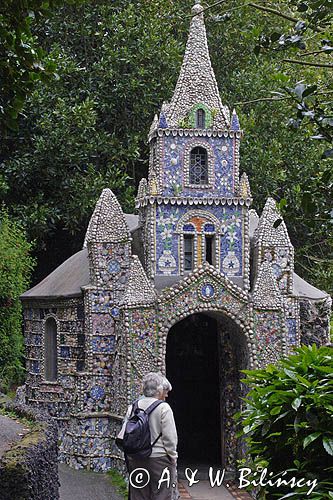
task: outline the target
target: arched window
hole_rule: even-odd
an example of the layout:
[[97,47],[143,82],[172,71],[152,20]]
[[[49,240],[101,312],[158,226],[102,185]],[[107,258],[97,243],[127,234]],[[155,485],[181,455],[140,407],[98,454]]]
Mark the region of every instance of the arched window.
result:
[[214,235],[205,235],[205,259],[209,264],[214,265],[215,263],[214,254],[215,256],[215,239]]
[[194,265],[194,235],[189,234],[185,234],[184,237],[184,269],[185,271],[189,271],[193,269]]
[[208,184],[208,159],[207,150],[202,147],[196,147],[191,150],[190,155],[189,181],[190,184],[200,185],[204,185]]
[[201,129],[205,128],[205,111],[201,108],[199,108],[196,113],[196,128],[200,128]]
[[215,225],[211,223],[207,223],[204,225],[205,241],[205,261],[212,265],[215,265]]
[[48,318],[45,325],[45,330],[44,351],[45,355],[44,360],[44,372],[46,381],[57,381],[57,328],[56,321],[52,318]]

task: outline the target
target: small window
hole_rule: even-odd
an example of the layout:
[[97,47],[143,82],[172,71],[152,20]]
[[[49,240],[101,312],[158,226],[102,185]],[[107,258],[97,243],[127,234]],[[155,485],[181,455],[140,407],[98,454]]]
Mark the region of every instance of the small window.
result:
[[206,235],[205,238],[205,261],[212,265],[214,264],[213,258],[214,256],[214,236],[210,235]]
[[192,270],[193,268],[193,254],[194,244],[193,246],[194,239],[192,235],[184,235],[184,269],[185,271]]
[[44,351],[45,355],[44,364],[44,372],[46,381],[57,381],[57,328],[56,321],[52,318],[48,318],[45,325],[45,332]]
[[196,115],[196,128],[200,128],[201,129],[205,128],[205,111],[201,108],[197,110]]
[[201,147],[196,147],[191,150],[190,157],[189,183],[197,185],[208,185],[208,159],[207,150]]

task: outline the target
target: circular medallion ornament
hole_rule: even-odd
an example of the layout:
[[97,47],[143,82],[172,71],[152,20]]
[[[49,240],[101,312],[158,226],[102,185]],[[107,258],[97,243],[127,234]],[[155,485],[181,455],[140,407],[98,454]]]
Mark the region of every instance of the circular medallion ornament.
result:
[[103,398],[105,394],[105,392],[103,388],[99,386],[94,386],[91,388],[90,395],[91,397],[96,400],[99,400]]
[[204,299],[209,299],[213,298],[215,294],[215,290],[213,286],[209,283],[204,283],[201,288],[201,294]]
[[121,267],[119,262],[115,260],[111,260],[108,265],[108,269],[111,274],[116,274],[120,272]]
[[174,270],[176,269],[177,265],[176,266],[176,261],[170,250],[164,250],[162,255],[161,256],[158,261],[158,266],[159,270],[161,270],[164,275],[171,275]]
[[112,315],[115,319],[118,318],[119,318],[120,314],[120,309],[117,307],[113,307],[110,312],[111,312],[111,317]]
[[228,251],[227,255],[226,256],[223,260],[222,265],[223,270],[227,275],[231,275],[232,276],[238,273],[240,269],[240,263],[238,257],[236,256],[234,251]]

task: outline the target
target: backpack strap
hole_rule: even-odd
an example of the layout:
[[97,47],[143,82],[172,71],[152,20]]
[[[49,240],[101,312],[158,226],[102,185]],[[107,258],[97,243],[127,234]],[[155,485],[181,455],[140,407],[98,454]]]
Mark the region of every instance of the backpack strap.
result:
[[162,435],[162,434],[161,432],[151,445],[153,447],[160,438]]
[[139,400],[135,400],[132,404],[132,408],[130,416],[131,417],[135,414],[136,410],[140,409],[139,408],[138,403]]
[[[162,403],[165,401],[159,400],[158,400],[153,403],[145,410],[148,415],[149,416],[151,412],[155,410],[154,409]],[[153,447],[160,438],[161,438],[162,434],[161,432],[151,445]]]
[[147,415],[150,415],[154,409],[162,403],[165,401],[160,400],[156,400],[158,401],[153,402],[145,411]]

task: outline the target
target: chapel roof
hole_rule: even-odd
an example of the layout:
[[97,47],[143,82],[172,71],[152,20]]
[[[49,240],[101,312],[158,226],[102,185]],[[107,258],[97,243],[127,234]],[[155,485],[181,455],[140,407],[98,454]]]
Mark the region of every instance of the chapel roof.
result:
[[[82,250],[76,253],[65,261],[39,283],[32,288],[21,295],[22,299],[42,299],[68,297],[66,298],[81,296],[82,292],[81,287],[85,286],[89,284],[89,265],[87,248],[83,248]],[[133,214],[124,214],[127,225],[130,231],[134,231],[138,226],[138,216]]]
[[[89,284],[89,265],[87,248],[83,248],[64,262],[38,284],[20,296],[23,300],[36,299],[53,299],[77,297],[81,296],[82,292],[81,288]],[[294,273],[293,284],[293,294],[298,297],[319,300],[327,298],[328,294],[316,288]],[[124,214],[128,226],[131,232],[138,228],[138,216],[133,214]],[[250,234],[254,232],[252,225],[256,226],[258,222],[258,217],[254,211],[250,215]],[[170,282],[163,282],[163,288],[174,285],[175,281],[170,277]],[[132,269],[140,267],[136,255],[132,265]]]
[[89,284],[89,271],[88,252],[86,247],[72,256],[64,262],[39,283],[35,286],[21,295],[21,299],[27,300],[30,299],[52,299],[65,297],[68,298],[81,296],[82,292],[81,287],[85,286]]

